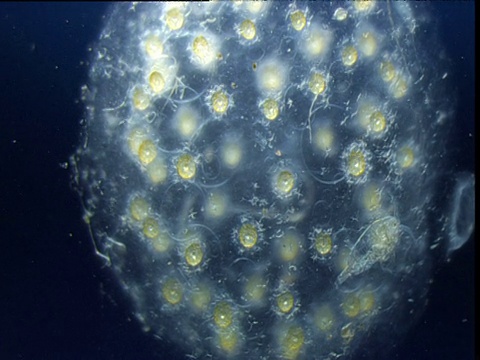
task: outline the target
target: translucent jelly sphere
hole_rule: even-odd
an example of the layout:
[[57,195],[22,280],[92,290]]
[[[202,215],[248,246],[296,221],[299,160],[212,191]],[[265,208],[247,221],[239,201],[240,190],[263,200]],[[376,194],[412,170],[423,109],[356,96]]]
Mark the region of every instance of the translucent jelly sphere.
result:
[[[83,141],[71,160],[96,249],[132,302],[135,314],[143,328],[161,337],[169,337],[184,353],[196,359],[344,359],[376,342],[384,347],[421,314],[431,278],[432,249],[441,244],[449,255],[467,241],[474,229],[474,175],[465,173],[455,178],[446,157],[446,142],[454,117],[455,105],[447,63],[440,45],[424,27],[429,26],[423,3],[396,1],[306,2],[220,1],[216,2],[121,3],[114,6],[92,56],[89,81],[83,89],[87,120],[82,132]],[[436,201],[441,176],[458,180],[447,182],[446,205]]]

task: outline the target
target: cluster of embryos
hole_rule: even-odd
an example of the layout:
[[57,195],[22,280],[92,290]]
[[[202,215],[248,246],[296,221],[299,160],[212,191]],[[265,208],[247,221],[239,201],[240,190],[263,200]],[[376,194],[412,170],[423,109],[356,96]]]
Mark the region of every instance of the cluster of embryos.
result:
[[73,158],[89,224],[98,254],[105,260],[132,301],[135,314],[145,330],[171,338],[191,358],[240,359],[332,359],[352,356],[374,333],[383,343],[382,329],[413,319],[423,306],[430,274],[430,247],[441,228],[433,229],[427,214],[461,213],[465,223],[449,219],[456,227],[441,232],[451,237],[461,234],[454,248],[460,247],[473,230],[471,191],[473,193],[474,176],[462,176],[450,211],[433,204],[436,174],[442,173],[442,137],[446,137],[454,105],[444,100],[449,81],[448,72],[432,67],[421,28],[411,3],[401,1],[278,2],[237,0],[204,2],[126,3],[114,5],[93,54],[89,83],[82,89],[87,112],[83,143]]

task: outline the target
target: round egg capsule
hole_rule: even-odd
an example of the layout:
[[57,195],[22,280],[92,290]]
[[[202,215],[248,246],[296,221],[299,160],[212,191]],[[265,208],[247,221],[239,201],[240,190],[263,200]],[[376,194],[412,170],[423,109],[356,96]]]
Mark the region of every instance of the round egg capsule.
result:
[[176,31],[180,29],[184,26],[185,17],[184,16],[183,10],[179,5],[178,7],[174,7],[166,11],[166,13],[164,17],[165,22],[170,30],[172,31]]
[[303,348],[305,344],[305,333],[302,327],[295,325],[290,325],[281,331],[280,336],[280,342],[282,357],[286,359],[296,359]]
[[271,58],[261,62],[256,72],[257,82],[259,89],[263,92],[269,94],[273,94],[281,92],[284,88],[288,79],[288,71],[286,66],[282,62],[275,58]]
[[316,96],[321,94],[325,91],[326,87],[326,82],[325,77],[320,73],[316,73],[316,72],[312,74],[308,83],[309,90]]
[[211,106],[213,110],[216,114],[220,115],[224,114],[227,110],[229,106],[229,98],[227,94],[223,91],[222,90],[218,90],[213,93],[211,97]]
[[276,120],[278,116],[280,111],[278,102],[275,100],[270,98],[266,100],[261,104],[262,111],[266,119],[270,121]]
[[314,316],[314,320],[315,324],[321,332],[325,333],[329,333],[333,328],[335,324],[335,316],[333,310],[329,304],[324,304],[315,310]]
[[158,35],[154,35],[152,34],[146,39],[145,44],[145,50],[148,56],[153,60],[159,59],[163,54],[163,43]]
[[197,65],[200,69],[205,70],[213,70],[216,64],[217,60],[219,60],[221,54],[219,51],[219,40],[216,36],[211,33],[201,33],[195,36],[191,44],[192,58],[193,63]]
[[348,155],[347,165],[348,173],[351,175],[355,177],[359,177],[365,173],[366,165],[366,161],[365,156],[361,150],[359,149],[352,149],[352,150]]
[[314,239],[315,243],[315,248],[319,255],[324,256],[328,255],[332,250],[333,245],[332,244],[332,238],[330,232],[324,231],[320,231],[315,237]]
[[244,248],[249,249],[253,248],[256,244],[258,239],[258,235],[257,230],[255,226],[249,223],[245,223],[240,228],[238,237],[241,244]]
[[240,143],[236,141],[226,141],[222,149],[222,154],[221,152],[223,162],[228,168],[233,169],[237,168],[241,162],[243,157],[243,150]]
[[148,202],[142,197],[138,196],[134,198],[133,198],[131,202],[130,203],[130,214],[132,218],[136,221],[141,221],[145,219],[148,215],[149,211],[149,206]]
[[279,172],[276,178],[276,181],[275,188],[278,193],[282,195],[287,195],[291,192],[294,187],[295,183],[295,178],[293,174],[293,173],[288,170],[284,170],[280,172]]
[[198,287],[194,288],[190,296],[191,302],[194,309],[199,312],[203,312],[206,311],[211,301],[212,295],[211,288],[206,284],[201,283]]
[[294,10],[290,15],[291,27],[297,31],[300,31],[304,29],[306,25],[307,21],[306,16],[304,12],[300,10]]
[[172,305],[176,305],[180,303],[183,297],[184,290],[182,285],[177,279],[173,278],[169,278],[164,284],[162,288],[162,294],[164,298],[168,303]]
[[183,179],[186,180],[190,180],[194,178],[196,173],[196,163],[193,157],[189,154],[183,154],[178,158],[176,166],[178,175]]
[[220,329],[217,331],[218,341],[220,349],[228,355],[235,353],[238,348],[241,336],[240,332],[239,332],[238,328],[234,327],[229,327],[224,329]]
[[358,58],[358,51],[352,46],[348,46],[343,49],[342,54],[342,60],[343,64],[347,67],[351,67],[352,66],[357,62]]
[[165,86],[165,80],[162,74],[158,71],[154,71],[150,74],[149,79],[149,84],[152,91],[157,94],[161,93],[164,90]]
[[240,25],[238,29],[239,34],[245,39],[248,40],[253,40],[256,36],[256,27],[254,22],[248,19],[243,21]]
[[287,231],[278,239],[277,244],[277,250],[279,257],[282,262],[293,262],[299,258],[301,252],[302,246],[302,242],[300,236],[295,232],[291,231]]
[[150,98],[148,94],[145,89],[141,88],[136,88],[133,92],[132,97],[132,101],[135,108],[141,111],[142,111],[148,108],[150,104]]
[[309,28],[305,30],[304,36],[302,40],[300,45],[300,49],[305,55],[309,60],[316,60],[321,59],[327,55],[330,51],[330,47],[333,37],[332,33],[330,30],[322,28],[319,24],[312,24]]
[[289,291],[286,291],[277,296],[276,301],[277,306],[280,312],[286,314],[291,312],[294,306],[294,298],[293,294]]
[[363,142],[358,142],[350,145],[345,151],[343,155],[344,159],[344,170],[347,176],[347,180],[354,182],[363,182],[366,180],[366,176],[369,170],[369,165],[370,155],[368,151],[367,151]]
[[174,127],[177,132],[185,139],[191,138],[199,126],[199,114],[195,109],[188,105],[180,106],[174,116]]
[[216,326],[223,329],[230,327],[232,325],[234,316],[234,310],[231,304],[223,300],[215,305],[213,313],[213,319]]
[[197,242],[192,242],[192,243],[188,245],[185,249],[184,255],[186,263],[190,266],[192,267],[196,267],[200,265],[201,264],[204,257],[204,252],[203,248],[201,244]]
[[144,140],[140,145],[138,152],[138,157],[140,161],[143,165],[147,165],[149,164],[156,159],[158,153],[155,144],[150,140]]
[[402,147],[397,151],[396,158],[398,164],[402,169],[406,169],[410,168],[414,164],[415,158],[415,154],[413,148],[407,145]]

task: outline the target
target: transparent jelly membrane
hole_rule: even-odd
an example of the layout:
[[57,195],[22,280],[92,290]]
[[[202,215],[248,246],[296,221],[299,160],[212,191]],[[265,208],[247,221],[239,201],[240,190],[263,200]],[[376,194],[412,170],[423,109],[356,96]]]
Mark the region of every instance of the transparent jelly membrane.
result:
[[144,330],[171,338],[189,358],[262,359],[331,359],[352,357],[357,351],[372,357],[376,348],[386,349],[421,313],[431,278],[432,251],[437,241],[446,241],[449,253],[466,243],[474,227],[474,177],[470,174],[459,175],[450,207],[434,202],[438,176],[453,176],[451,164],[444,162],[445,143],[454,119],[454,100],[446,58],[431,29],[426,4],[393,1],[307,2],[220,1],[216,2],[121,3],[113,6],[92,56],[89,83],[82,88],[86,111],[81,144],[71,161],[97,254],[103,259],[133,303],[134,312]]
[[392,255],[399,241],[400,224],[397,218],[387,217],[374,220],[362,233],[351,249],[347,259],[347,264],[337,278],[337,284],[341,284],[352,276],[358,275],[368,270],[376,264],[386,262]]

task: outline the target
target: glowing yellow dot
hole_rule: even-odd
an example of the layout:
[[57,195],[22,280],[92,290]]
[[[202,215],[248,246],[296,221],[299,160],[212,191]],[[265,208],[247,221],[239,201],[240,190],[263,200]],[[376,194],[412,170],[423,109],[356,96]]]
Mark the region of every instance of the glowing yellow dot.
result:
[[183,288],[179,281],[173,278],[171,278],[167,280],[163,286],[162,291],[163,296],[167,302],[168,302],[173,305],[175,305],[179,303],[182,299],[183,295]]
[[211,293],[209,288],[205,285],[201,285],[193,291],[191,296],[191,300],[193,305],[196,310],[201,311],[205,311],[210,303],[211,299]]
[[273,99],[268,99],[263,103],[262,107],[263,113],[266,118],[271,121],[275,120],[278,116],[279,114],[279,106],[277,101]]
[[255,227],[255,226],[252,225],[247,223],[241,226],[239,233],[239,238],[240,242],[244,247],[248,249],[252,248],[256,244],[258,237],[257,231]]
[[138,151],[142,142],[148,138],[146,134],[142,129],[136,128],[129,133],[128,139],[128,143],[130,150],[134,155],[138,155]]
[[349,265],[349,262],[351,258],[351,251],[347,248],[341,248],[339,251],[338,255],[335,262],[336,267],[339,272],[346,270]]
[[363,291],[357,296],[359,297],[360,305],[360,310],[365,313],[367,313],[373,310],[375,303],[375,297],[373,292],[369,291]]
[[245,296],[246,300],[252,302],[257,303],[263,300],[266,290],[266,285],[265,281],[262,277],[258,275],[254,275],[247,280],[245,287]]
[[193,178],[195,176],[196,172],[196,165],[195,161],[191,155],[189,154],[184,154],[179,157],[179,158],[176,166],[178,174],[182,179],[189,180]]
[[180,107],[176,115],[176,127],[180,134],[184,137],[191,137],[198,128],[198,116],[196,112],[190,107],[186,106],[187,107]]
[[201,35],[195,38],[193,42],[193,50],[195,54],[199,57],[205,56],[204,54],[209,52],[210,47],[209,43],[205,37]]
[[213,318],[216,325],[217,326],[224,329],[229,327],[232,323],[233,321],[233,310],[231,305],[225,301],[221,301],[215,306],[214,311]]
[[292,233],[287,233],[279,240],[279,250],[280,256],[283,261],[288,262],[292,261],[298,256],[300,249],[300,245],[298,237]]
[[147,165],[154,161],[157,156],[157,151],[156,147],[153,142],[149,140],[144,140],[141,144],[138,151],[138,157],[140,161],[143,165]]
[[291,23],[293,28],[297,31],[301,31],[306,25],[306,18],[305,13],[299,10],[295,10],[290,16]]
[[326,304],[320,307],[315,313],[314,320],[316,325],[321,331],[326,332],[330,331],[331,330],[333,326],[335,321],[334,314],[330,306]]
[[212,45],[203,35],[199,35],[194,39],[193,43],[192,48],[197,60],[201,66],[206,66],[210,65],[217,59],[217,55],[216,51]]
[[218,218],[224,215],[226,210],[227,204],[227,202],[224,194],[215,192],[209,194],[205,210],[207,215],[211,218]]
[[305,339],[304,336],[304,332],[302,328],[298,326],[290,326],[287,331],[284,335],[282,341],[283,356],[287,359],[290,360],[296,359],[304,344]]
[[262,0],[250,0],[245,2],[245,5],[248,11],[252,14],[257,14],[262,12],[267,8],[268,4],[268,3]]
[[247,40],[251,40],[255,38],[256,34],[256,27],[254,22],[250,20],[244,20],[241,24],[239,28],[239,33]]
[[374,35],[370,32],[364,32],[359,39],[359,48],[362,53],[366,56],[369,57],[373,56],[376,52],[377,48],[377,40]]
[[146,40],[145,45],[145,50],[150,58],[155,59],[156,59],[160,58],[163,52],[163,44],[159,37],[154,35],[152,35]]
[[371,117],[374,112],[377,111],[375,106],[368,102],[364,103],[362,103],[358,108],[357,117],[360,124],[365,130],[371,129]]
[[358,12],[368,12],[372,10],[375,5],[375,4],[374,0],[363,0],[359,1],[354,1],[353,4],[355,8]]
[[157,252],[163,253],[167,251],[170,247],[170,240],[169,236],[165,233],[159,233],[159,236],[151,240],[152,245]]
[[345,66],[352,66],[357,62],[358,58],[358,53],[356,49],[352,46],[347,46],[342,52],[342,61]]
[[224,162],[228,167],[233,168],[237,167],[241,160],[243,155],[242,154],[242,150],[239,144],[235,142],[228,142],[224,147],[222,153],[222,157]]
[[323,55],[329,48],[332,36],[330,32],[322,29],[318,26],[314,26],[314,27],[310,29],[307,36],[304,41],[303,46],[304,46],[304,50],[309,57],[317,57]]
[[158,94],[162,92],[164,90],[165,86],[165,81],[163,77],[159,72],[155,71],[154,71],[150,74],[149,79],[149,84],[153,92]]
[[276,60],[267,60],[261,64],[258,68],[258,79],[260,88],[265,91],[273,93],[281,91],[285,84],[286,78],[286,71],[284,67],[281,63]]
[[397,79],[392,85],[391,91],[392,91],[394,98],[398,99],[404,97],[406,94],[408,90],[408,86],[407,81],[401,76],[397,78]]
[[316,235],[315,240],[315,247],[317,251],[320,255],[324,256],[330,253],[332,249],[332,239],[330,234],[326,232],[323,231]]
[[326,83],[325,79],[323,75],[319,73],[313,73],[310,79],[309,84],[309,88],[311,92],[315,95],[318,95],[324,92],[326,88]]
[[349,294],[341,305],[342,309],[346,316],[353,318],[357,316],[360,312],[361,308],[361,304],[359,298],[354,294]]
[[238,331],[236,328],[230,327],[231,328],[221,329],[218,332],[218,338],[220,346],[220,348],[224,351],[228,353],[230,353],[234,352],[237,347],[237,345],[239,341],[239,336]]
[[173,8],[168,11],[167,11],[165,20],[168,27],[173,31],[178,30],[183,27],[184,23],[184,15],[180,9],[178,8]]
[[334,19],[337,21],[342,21],[346,20],[348,16],[348,11],[343,8],[339,7],[341,8],[337,8],[334,13],[333,18]]
[[143,226],[143,232],[146,237],[152,239],[154,239],[158,237],[160,233],[160,228],[158,222],[154,219],[149,217],[145,219]]
[[334,134],[333,133],[330,129],[326,128],[319,128],[316,133],[315,140],[315,145],[318,149],[327,153],[331,151],[333,147],[334,138]]
[[277,177],[276,186],[276,190],[281,194],[285,195],[290,193],[293,188],[295,183],[295,179],[293,174],[289,171],[285,170],[279,173]]
[[157,184],[163,183],[166,179],[168,174],[167,167],[163,159],[157,156],[157,158],[153,161],[147,165],[147,173],[152,183]]
[[143,228],[143,232],[146,237],[150,239],[152,245],[156,251],[160,252],[164,252],[168,250],[170,246],[170,239],[167,233],[160,231],[159,223],[155,219],[151,218],[147,218],[144,222]]
[[133,104],[136,109],[140,110],[144,110],[150,105],[150,101],[148,96],[146,92],[143,90],[139,88],[138,88],[134,91],[133,96]]
[[189,265],[193,267],[197,266],[202,262],[204,254],[202,247],[199,243],[191,243],[185,250],[185,259],[188,264]]
[[279,309],[282,313],[288,313],[293,309],[294,303],[294,299],[293,294],[289,291],[287,291],[277,296],[277,305]]
[[380,208],[381,204],[381,193],[379,189],[374,185],[370,185],[364,190],[362,198],[363,206],[369,211],[374,211]]
[[415,156],[414,152],[412,148],[408,146],[405,146],[398,150],[396,158],[398,163],[400,167],[404,169],[409,168],[413,165],[415,157]]
[[214,111],[218,114],[222,114],[226,112],[228,108],[229,104],[229,99],[226,93],[220,90],[218,90],[212,95],[211,100],[211,104]]
[[149,207],[149,205],[146,200],[140,197],[135,197],[132,201],[130,205],[130,213],[133,219],[137,221],[141,221],[145,219],[148,215]]
[[370,119],[370,129],[375,132],[378,133],[382,132],[385,130],[387,122],[385,116],[379,111],[375,111],[371,114]]
[[387,61],[385,61],[380,64],[380,72],[382,79],[386,82],[391,82],[394,78],[396,74],[396,71],[394,66],[391,62]]
[[364,174],[366,170],[366,161],[364,153],[359,149],[352,149],[348,155],[347,166],[347,170],[349,174],[355,177],[358,177]]

